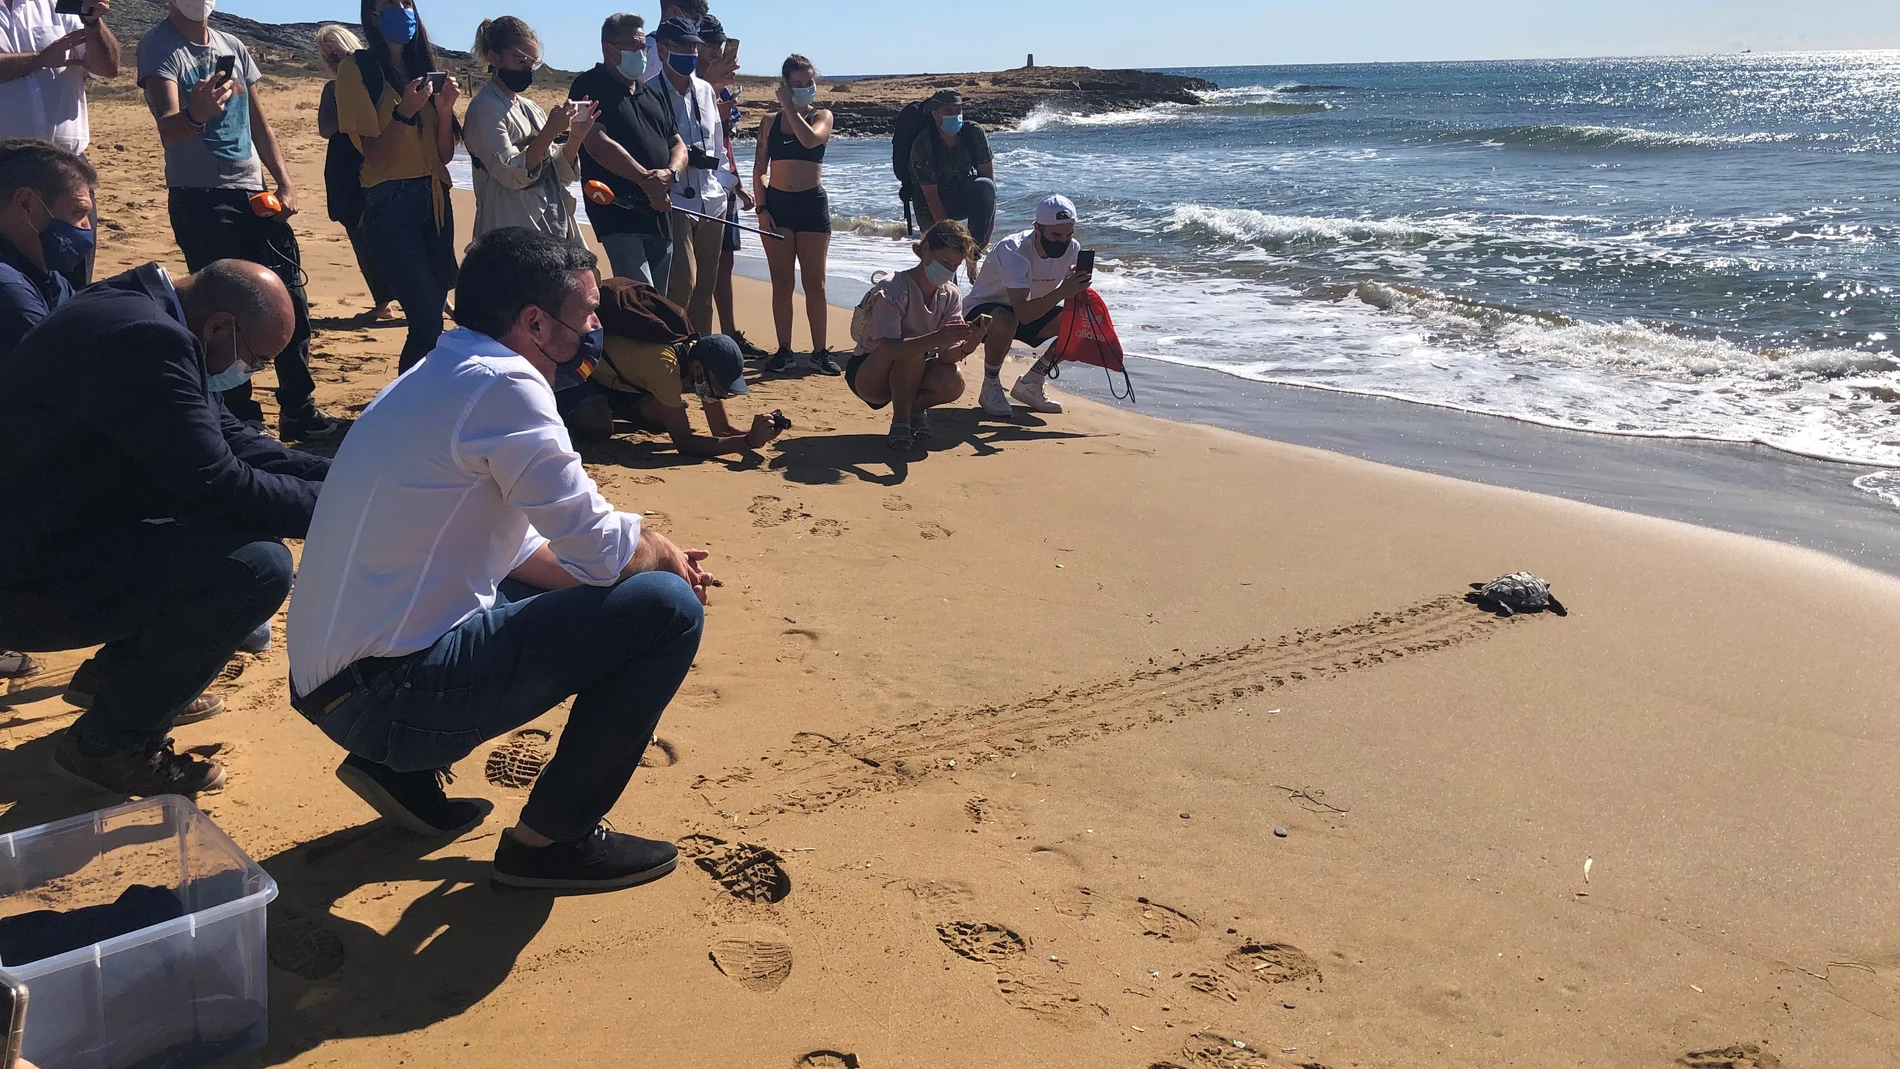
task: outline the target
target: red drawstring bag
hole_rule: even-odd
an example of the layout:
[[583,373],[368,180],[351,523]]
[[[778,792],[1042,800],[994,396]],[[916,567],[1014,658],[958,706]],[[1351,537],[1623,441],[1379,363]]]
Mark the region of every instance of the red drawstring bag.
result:
[[[1134,401],[1134,391],[1125,366],[1124,352],[1106,306],[1099,294],[1091,288],[1083,291],[1065,305],[1057,339],[1049,351],[1051,361],[1086,363],[1104,368],[1111,394],[1118,400]],[[1113,382],[1114,373],[1120,373],[1124,384],[1123,392],[1117,392]],[[1056,363],[1049,373],[1049,378],[1059,378],[1060,363]]]

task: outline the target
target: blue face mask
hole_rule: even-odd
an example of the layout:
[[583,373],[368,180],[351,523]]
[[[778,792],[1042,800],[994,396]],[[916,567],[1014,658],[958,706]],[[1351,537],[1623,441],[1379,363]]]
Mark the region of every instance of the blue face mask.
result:
[[419,31],[419,19],[414,9],[404,8],[388,8],[381,11],[379,17],[379,27],[385,40],[395,45],[405,45],[414,39]]
[[247,383],[253,375],[239,359],[223,372],[209,376],[207,384],[211,393],[219,394]]
[[947,267],[933,259],[925,263],[925,277],[933,286],[941,288],[955,279],[955,270]]
[[60,274],[66,274],[78,266],[95,250],[96,236],[92,230],[74,225],[54,217],[42,200],[41,208],[46,211],[50,221],[39,235],[43,257],[49,271]]
[[955,136],[959,134],[964,122],[963,116],[958,114],[943,117],[940,121],[940,127],[947,136]]
[[580,342],[574,358],[566,366],[577,364],[590,369],[598,365],[604,353],[604,328],[596,328],[580,335]]
[[648,69],[649,57],[645,49],[629,49],[623,50],[617,66],[618,72],[629,81],[637,83],[643,79]]
[[673,72],[683,77],[688,77],[694,74],[697,67],[698,57],[696,52],[677,52],[668,54],[667,61],[668,65]]
[[792,87],[791,92],[792,101],[799,107],[808,107],[814,104],[818,88],[814,85],[805,87]]

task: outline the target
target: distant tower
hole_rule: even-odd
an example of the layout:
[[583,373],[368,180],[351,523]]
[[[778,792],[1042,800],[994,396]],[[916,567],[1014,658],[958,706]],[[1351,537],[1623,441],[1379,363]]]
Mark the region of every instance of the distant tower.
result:
[[1026,69],[1032,69],[1036,67],[1034,53],[1028,54],[1025,66]]

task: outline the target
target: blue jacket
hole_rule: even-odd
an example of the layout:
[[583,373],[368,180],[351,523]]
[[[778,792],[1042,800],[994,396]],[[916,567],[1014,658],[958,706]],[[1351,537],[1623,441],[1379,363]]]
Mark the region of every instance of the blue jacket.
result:
[[157,264],[148,265],[96,283],[63,303],[10,352],[0,353],[0,502],[0,583],[36,577],[36,558],[70,533],[164,518],[229,527],[263,537],[303,537],[330,461],[293,450],[239,422],[208,389],[203,346],[182,321],[170,283]]
[[11,352],[30,330],[67,299],[73,292],[68,281],[58,273],[43,272],[23,255],[10,241],[0,237],[0,354]]

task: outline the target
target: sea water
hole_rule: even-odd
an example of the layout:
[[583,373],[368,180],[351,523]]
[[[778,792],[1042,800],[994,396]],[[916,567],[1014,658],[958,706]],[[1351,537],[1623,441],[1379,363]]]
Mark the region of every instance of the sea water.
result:
[[[1083,244],[1099,251],[1097,280],[1129,353],[1269,382],[1375,395],[1602,433],[1737,441],[1868,466],[1856,485],[1900,505],[1900,421],[1900,337],[1895,321],[1900,249],[1900,53],[1865,52],[1604,60],[1180,69],[1220,86],[1197,103],[1099,115],[1040,110],[1016,129],[991,132],[1000,194],[999,236],[1027,226],[1038,198],[1059,191],[1078,202]],[[835,139],[824,178],[838,226],[831,261],[834,304],[853,300],[873,271],[910,265],[885,139]],[[756,238],[747,235],[742,270],[762,275]],[[749,182],[750,144],[738,150]]]

